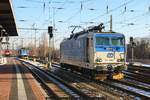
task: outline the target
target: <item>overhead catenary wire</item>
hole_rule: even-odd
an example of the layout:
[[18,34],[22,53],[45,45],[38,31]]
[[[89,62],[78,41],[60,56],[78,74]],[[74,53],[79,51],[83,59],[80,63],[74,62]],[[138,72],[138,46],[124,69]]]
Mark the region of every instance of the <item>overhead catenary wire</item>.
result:
[[81,10],[79,10],[76,12],[71,16],[64,21],[64,22],[68,22],[69,21],[79,14],[80,14]]
[[[78,8],[76,8],[77,10],[78,11],[74,10],[75,12],[72,14],[68,14],[65,20],[61,22],[64,23],[69,23],[68,27],[70,24],[69,22],[73,22],[71,24],[74,24],[73,19],[80,17],[81,17],[79,22],[77,21],[76,21],[78,25],[82,24],[82,26],[91,25],[95,24],[96,22],[97,25],[98,23],[97,21],[97,24],[96,21],[94,20],[96,20],[101,18],[98,16],[102,16],[100,15],[98,15],[97,18],[95,17],[96,19],[94,19],[91,17],[93,20],[92,20],[93,23],[90,23],[92,21],[86,21],[89,22],[89,23],[84,24],[82,23],[83,17],[81,16],[83,15],[85,10],[86,10],[86,7],[89,6],[83,3],[85,2],[89,3],[90,2],[96,2],[93,0],[76,0],[78,1],[70,0],[65,0],[58,2],[55,2],[55,0],[27,0],[25,1],[35,2],[33,1],[37,2],[42,1],[41,3],[43,4],[43,11],[44,13],[44,5],[43,3],[45,2],[45,10],[47,6],[46,2],[47,3],[51,1],[51,8],[52,6],[56,7],[58,6],[59,8],[62,7],[60,8],[64,7],[65,9],[66,5],[67,4],[71,4],[71,2],[74,3],[78,3]],[[108,5],[104,7],[106,7],[105,9],[106,11],[103,16],[106,18],[105,16],[109,17],[107,16],[109,16],[109,13],[110,15],[112,11],[113,12],[121,10],[123,17],[127,15],[129,7],[130,9],[131,7],[127,5],[131,3],[136,0],[121,0],[124,1],[122,4],[114,8],[109,5],[109,3],[105,4]],[[121,20],[123,19],[119,19],[122,21],[118,21],[121,23],[128,24],[128,21],[132,20],[133,21],[137,19],[141,19],[139,18],[140,16],[138,15],[134,17],[130,17],[133,19],[128,18],[123,21]],[[108,17],[106,20],[106,21],[104,20],[105,25],[108,25],[109,23],[109,21],[107,21]],[[114,21],[114,25],[116,25],[120,23],[115,23]],[[55,13],[58,13],[57,10],[58,12],[57,8]],[[148,9],[149,11],[150,13],[150,8]],[[50,24],[52,23],[48,23],[46,24]],[[81,13],[81,10],[82,11],[82,15]],[[108,2],[110,1],[108,0],[107,0]],[[61,14],[63,13],[61,12],[60,12]],[[100,21],[103,22],[103,20]],[[57,21],[57,16],[56,19]],[[129,25],[124,25],[127,26]],[[54,4],[56,3],[56,5]],[[66,9],[68,9],[67,7]],[[120,9],[124,9],[122,10]],[[143,20],[142,18],[141,20]],[[94,21],[95,21],[95,22],[94,24]],[[56,24],[58,24],[57,22]],[[81,9],[82,7],[82,10]]]
[[99,19],[99,18],[104,16],[111,12],[118,10],[120,8],[124,7],[124,5],[130,4],[130,3],[134,1],[135,0],[130,0],[120,5],[119,6],[112,9],[108,10],[109,11],[104,13],[100,15],[99,15],[94,18],[90,19],[89,21],[97,19]]
[[[50,3],[49,2],[56,4],[59,4],[70,3],[70,4],[75,3],[80,3],[80,1],[67,0],[67,2],[65,1],[57,1],[51,0],[47,0],[47,2],[44,3],[46,3]],[[37,3],[43,3],[45,2],[40,0],[39,0],[25,0],[25,1]],[[93,0],[84,0],[84,2],[88,2]]]
[[[76,9],[80,9],[74,13],[74,14],[69,17],[64,21],[62,22],[66,23],[74,18],[78,15],[80,14],[81,17],[81,11],[83,11],[84,5],[83,7],[83,3],[86,3],[93,0],[82,0],[77,2],[80,4],[80,7]],[[69,0],[66,0],[66,2],[69,2]]]
[[[132,23],[136,22],[137,20],[142,19],[139,17],[143,17],[149,13],[147,12],[145,12],[141,14],[127,19],[127,20],[124,21],[126,22],[124,26],[123,24],[122,26],[116,29],[121,29],[127,27],[129,25],[125,25],[127,24],[131,24],[128,22],[132,20]],[[122,21],[117,24],[121,23],[124,23]],[[118,23],[114,23],[116,24]]]
[[[133,22],[133,20],[136,21],[141,17],[142,17],[148,14],[148,12],[145,12],[141,14],[127,19],[128,20],[124,20],[126,21],[124,22],[132,20]],[[124,9],[124,14],[127,10],[127,6],[126,8],[127,3],[124,3],[125,8]],[[121,29],[126,27],[127,26],[129,25],[124,25],[120,28],[116,28],[119,29]],[[122,23],[123,23],[123,21],[119,22]],[[116,24],[115,22],[114,24]],[[119,23],[118,22],[118,24],[119,24]]]
[[[108,17],[110,16],[109,13],[119,10],[120,8],[124,8],[124,14],[127,10],[127,7],[126,6],[134,1],[135,0],[131,0],[127,1],[125,0],[123,1],[125,2],[120,5],[112,9],[109,7],[108,0],[106,0],[106,12],[98,16],[87,21],[88,22],[95,21],[93,20],[99,19],[105,16],[109,16]],[[108,24],[108,21],[106,21],[106,24]],[[104,21],[103,23],[105,23]],[[102,23],[102,20],[101,21]],[[87,26],[87,25],[86,24],[86,26]]]
[[47,30],[49,29],[45,29],[35,28],[18,28],[16,29],[23,30]]

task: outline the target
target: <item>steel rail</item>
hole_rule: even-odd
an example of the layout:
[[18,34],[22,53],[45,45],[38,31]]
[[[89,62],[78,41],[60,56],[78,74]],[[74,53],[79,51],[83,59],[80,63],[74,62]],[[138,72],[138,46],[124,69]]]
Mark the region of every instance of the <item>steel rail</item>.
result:
[[[126,88],[122,88],[126,85],[120,84],[121,86],[120,87],[116,85],[114,84],[116,83],[110,82],[112,83],[108,82],[102,81],[91,79],[93,80],[89,79],[90,80],[96,83],[96,84],[108,86],[111,88],[113,88],[117,90],[119,90],[128,94],[133,95],[136,97],[139,97],[143,99],[149,99],[150,97],[150,95],[149,94],[145,94],[135,91],[131,90],[133,89]],[[57,68],[59,66],[57,63]],[[76,74],[77,74],[77,73],[76,72]],[[82,76],[82,75],[81,74],[81,76]],[[88,78],[88,77],[87,76],[87,78]],[[129,86],[128,85],[128,87],[129,87]],[[133,88],[133,87],[132,86],[132,88]]]
[[[102,81],[91,79],[89,77],[85,77],[96,83],[100,85],[104,85],[109,86],[112,88],[125,92],[128,94],[130,94],[141,98],[145,100],[146,98],[146,100],[150,98],[150,94],[149,96],[147,95],[145,95],[139,92],[138,94],[137,92],[132,90],[133,89],[129,90],[131,89],[127,89],[123,88],[124,85],[122,83],[122,87],[116,86],[118,85],[114,85],[108,82]],[[56,64],[55,67],[61,68],[57,66],[59,66],[60,65]],[[83,77],[82,74],[81,76]],[[77,74],[76,72],[75,74]]]
[[37,72],[34,71],[33,70],[33,69],[38,71],[38,72],[43,73],[44,76],[44,73],[46,77],[52,77],[50,76],[49,76],[43,71],[35,67],[30,67],[28,66],[30,65],[26,65],[24,62],[23,64],[29,67],[26,67],[29,68],[29,69],[32,73],[42,84],[47,91],[50,97],[53,96],[49,94],[53,94],[54,98],[57,99],[63,99],[67,100],[65,99],[70,100],[71,99],[76,100],[80,100],[80,96],[68,88],[62,84],[61,85],[58,81],[57,83],[58,80],[52,79],[53,80],[49,80],[54,82],[55,81],[54,85],[55,84],[59,86],[57,87],[59,87],[63,90],[66,91],[64,92],[68,94],[65,94],[70,96],[65,97],[67,96],[63,97],[60,97],[52,91],[53,90],[49,88],[51,87],[49,87],[47,82],[46,82],[39,76]]
[[41,70],[48,75],[54,78],[55,79],[59,80],[59,82],[63,84],[68,87],[68,88],[72,90],[79,95],[81,99],[84,98],[86,100],[97,99],[101,99],[99,100],[103,99],[102,100],[105,98],[100,96],[101,97],[94,97],[89,95],[83,91],[80,90],[72,86],[65,81],[61,79],[52,73],[48,72],[45,70],[39,68],[27,62],[25,62],[35,67],[39,70]]

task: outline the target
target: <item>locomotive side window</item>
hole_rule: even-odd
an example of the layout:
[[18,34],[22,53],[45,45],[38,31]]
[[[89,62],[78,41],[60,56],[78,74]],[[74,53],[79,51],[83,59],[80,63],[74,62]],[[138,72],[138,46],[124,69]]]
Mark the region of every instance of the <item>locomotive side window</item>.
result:
[[96,45],[110,45],[109,41],[109,37],[96,37]]

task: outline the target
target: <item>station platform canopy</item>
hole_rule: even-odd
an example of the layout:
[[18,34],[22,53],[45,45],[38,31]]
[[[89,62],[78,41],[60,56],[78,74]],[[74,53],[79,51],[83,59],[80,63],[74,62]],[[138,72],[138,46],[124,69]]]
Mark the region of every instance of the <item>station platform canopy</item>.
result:
[[18,36],[16,25],[14,15],[13,13],[11,0],[0,0],[0,24],[3,28],[4,29],[5,29],[9,36]]

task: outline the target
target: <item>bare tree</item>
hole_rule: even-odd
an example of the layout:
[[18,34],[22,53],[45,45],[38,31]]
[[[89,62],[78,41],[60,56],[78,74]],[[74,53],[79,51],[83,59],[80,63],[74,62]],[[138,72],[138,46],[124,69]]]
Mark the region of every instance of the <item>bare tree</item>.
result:
[[47,33],[43,33],[41,37],[41,40],[39,46],[38,54],[40,58],[45,59],[48,55],[48,38]]
[[[141,39],[137,38],[139,39],[135,39],[136,46],[134,48],[134,58],[137,59],[150,59],[150,40],[147,38],[139,38]],[[131,45],[129,44],[126,46],[128,47],[127,52],[127,58],[129,58],[130,60],[131,56]]]
[[54,49],[52,53],[52,57],[53,61],[59,62],[60,58],[60,50],[58,49]]

